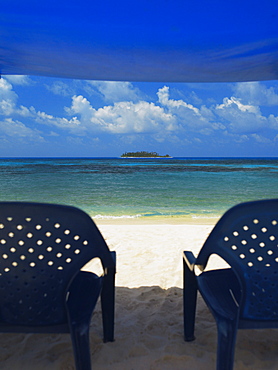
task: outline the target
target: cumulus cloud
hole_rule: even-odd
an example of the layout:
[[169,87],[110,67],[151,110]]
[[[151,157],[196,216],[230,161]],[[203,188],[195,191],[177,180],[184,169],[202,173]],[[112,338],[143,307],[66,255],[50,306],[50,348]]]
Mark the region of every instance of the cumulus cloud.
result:
[[112,102],[131,101],[136,102],[142,100],[143,96],[142,92],[138,88],[134,87],[132,83],[128,82],[108,81],[87,81],[89,85],[97,89],[101,94],[103,99],[108,102]]
[[216,105],[215,111],[218,116],[224,119],[228,130],[235,133],[253,133],[259,130],[264,129],[268,127],[268,122],[267,118],[262,115],[260,110],[258,106],[248,105],[244,104],[238,99],[234,97],[229,98],[224,98],[222,104]]
[[[13,91],[13,87],[11,83],[2,77],[0,80],[0,115],[8,116],[12,116],[14,114],[27,117],[27,116],[31,116],[31,112],[28,108],[21,105],[18,109],[17,105],[18,95]],[[23,76],[12,76],[15,77],[25,77]]]
[[202,99],[199,98],[195,91],[191,91],[189,98],[194,104],[201,105],[202,103]]
[[178,108],[183,107],[188,109],[192,111],[197,115],[200,115],[198,108],[195,108],[193,105],[189,104],[188,104],[184,101],[180,99],[180,100],[169,99],[169,87],[165,86],[164,87],[159,89],[157,93],[159,100],[159,102],[163,105],[168,107],[172,109],[174,108]]
[[176,123],[174,117],[164,111],[161,107],[157,106],[153,103],[149,103],[145,101],[141,101],[137,103],[129,102],[120,102],[95,110],[87,99],[80,95],[72,97],[72,105],[68,112],[79,115],[81,124],[91,131],[100,131],[117,134],[142,133],[153,133],[161,130],[172,131],[176,129]]
[[170,94],[169,87],[165,86],[159,89],[157,93],[159,102],[176,120],[178,122],[182,125],[184,129],[189,129],[207,135],[213,130],[223,129],[222,124],[215,123],[215,118],[214,114],[212,110],[204,106],[198,108],[188,103],[183,100],[178,100],[170,99]]
[[[222,104],[218,104],[208,107],[204,105],[198,108],[182,100],[176,100],[170,99],[170,92],[169,87],[165,86],[158,91],[159,103],[171,114],[175,116],[177,122],[182,124],[184,128],[196,134],[206,135],[210,135],[214,133],[219,132],[235,135],[234,138],[237,142],[242,142],[248,140],[248,135],[258,142],[267,142],[263,136],[253,136],[261,131],[271,129],[278,130],[278,118],[273,115],[267,117],[262,114],[259,105],[255,104],[255,100],[248,99],[251,102],[245,102],[241,99],[236,97],[225,97]],[[273,89],[269,89],[258,84],[238,84],[238,87],[250,92],[253,89],[260,97],[260,90],[264,96],[265,104],[275,103],[277,97]]]
[[64,117],[56,117],[52,115],[48,114],[44,112],[38,111],[39,112],[34,112],[34,118],[36,122],[42,124],[50,126],[54,126],[60,129],[67,130],[77,135],[84,134],[84,129],[81,125],[80,121],[75,117],[70,118],[72,119],[68,119]]
[[12,90],[12,85],[6,79],[2,78],[0,80],[0,114],[3,115],[7,115],[5,116],[11,115],[14,111],[16,106],[16,102],[18,97],[16,93]]
[[91,106],[90,102],[86,98],[81,95],[76,96],[76,95],[72,97],[72,104],[70,108],[66,108],[66,112],[69,114],[78,114],[82,117],[82,121],[86,126],[86,123],[90,121],[93,115],[95,114],[96,110]]
[[50,91],[56,95],[65,96],[63,97],[71,96],[75,93],[75,89],[72,88],[69,84],[62,81],[55,81],[53,84],[44,86]]
[[5,75],[5,79],[9,81],[14,85],[20,85],[22,86],[31,85],[32,83],[31,79],[27,76],[25,75]]
[[113,133],[129,133],[133,132],[138,133],[154,133],[162,130],[171,131],[175,130],[177,128],[174,117],[164,112],[162,108],[157,106],[153,103],[150,103],[143,101],[137,103],[125,102],[116,103],[112,106],[105,107],[100,109],[96,112],[94,121],[96,120],[101,122],[106,125],[107,130]]
[[256,142],[264,144],[271,144],[271,140],[261,135],[254,133],[255,134],[251,134],[251,136]]
[[[11,80],[0,79],[0,114],[5,117],[0,124],[0,133],[6,137],[29,138],[37,141],[42,140],[42,136],[50,138],[60,136],[80,143],[88,138],[92,141],[95,136],[99,142],[109,135],[117,135],[117,140],[129,140],[138,143],[146,137],[150,140],[158,142],[165,141],[179,145],[188,145],[192,143],[199,145],[211,142],[224,143],[229,141],[240,144],[249,142],[265,144],[269,143],[269,137],[275,137],[278,126],[278,118],[272,114],[267,117],[260,111],[259,98],[267,105],[275,104],[277,97],[275,90],[259,83],[234,84],[234,95],[230,97],[225,97],[220,104],[204,105],[194,92],[194,99],[188,99],[183,95],[171,90],[167,85],[158,89],[157,93],[158,101],[150,102],[131,82],[119,82],[81,81],[70,84],[62,81],[57,81],[47,88],[57,95],[71,96],[71,103],[69,107],[65,107],[65,117],[59,117],[51,112],[40,110],[36,107],[27,107],[17,104],[18,97],[13,88]],[[92,94],[71,94],[76,91],[80,92],[80,85],[83,92],[89,87],[97,95],[102,97],[106,104],[99,107],[93,105]],[[34,123],[41,129],[43,133],[33,129]],[[13,119],[14,115],[19,116],[24,123]],[[173,100],[171,94],[179,97]]]
[[0,135],[2,136],[6,136],[20,139],[24,139],[30,141],[41,141],[39,142],[45,141],[38,130],[34,130],[28,127],[21,122],[16,120],[14,120],[11,118],[7,118],[1,121],[0,122]]
[[234,87],[234,95],[242,100],[246,104],[258,105],[265,106],[271,106],[278,105],[278,90],[277,93],[273,87],[267,88],[263,83],[259,82],[246,82],[244,83],[237,83]]
[[269,117],[270,128],[275,129],[273,130],[278,130],[278,116],[275,117],[272,113]]
[[224,98],[223,100],[223,104],[218,105],[217,108],[218,109],[223,109],[223,110],[227,108],[235,108],[239,110],[239,111],[252,113],[257,114],[260,112],[258,107],[257,106],[241,104],[243,103],[238,99],[234,97],[230,97],[232,98]]
[[[36,122],[55,126],[67,130],[78,135],[84,135],[88,133],[101,133],[130,135],[137,134],[152,134],[158,141],[178,135],[191,135],[191,141],[194,137],[200,139],[199,135],[208,136],[216,132],[229,133],[236,136],[238,142],[246,140],[246,135],[257,133],[268,128],[278,129],[277,116],[264,117],[258,105],[246,104],[236,97],[224,98],[222,103],[208,107],[204,105],[197,107],[182,99],[176,100],[170,98],[170,87],[164,86],[157,91],[158,104],[141,100],[136,102],[130,101],[121,101],[95,109],[87,98],[82,95],[73,95],[72,104],[66,111],[71,118],[58,118],[43,112],[36,112]],[[98,82],[92,82],[104,91],[117,91],[120,85]],[[124,82],[123,86],[129,91],[132,85]]]

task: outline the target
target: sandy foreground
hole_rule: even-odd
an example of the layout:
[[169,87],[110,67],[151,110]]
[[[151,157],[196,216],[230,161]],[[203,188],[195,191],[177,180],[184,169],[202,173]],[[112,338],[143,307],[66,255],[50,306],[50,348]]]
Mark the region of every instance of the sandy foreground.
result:
[[[144,224],[113,224],[97,223],[110,249],[117,251],[116,300],[115,333],[115,342],[103,344],[102,339],[101,310],[99,304],[93,314],[91,330],[92,367],[96,369],[130,370],[167,369],[183,369],[206,370],[215,368],[216,356],[216,329],[214,320],[200,297],[198,299],[198,309],[196,323],[196,341],[188,343],[183,341],[182,290],[182,250],[192,250],[196,255],[214,225],[190,225],[170,223]],[[68,334],[0,334],[1,341],[0,354],[0,370],[38,370],[47,369],[56,370],[75,369],[70,339]],[[278,329],[269,330],[242,330],[238,332],[234,369],[278,369]],[[221,266],[222,262],[215,259],[209,266]],[[87,268],[92,270],[96,266],[91,264]]]

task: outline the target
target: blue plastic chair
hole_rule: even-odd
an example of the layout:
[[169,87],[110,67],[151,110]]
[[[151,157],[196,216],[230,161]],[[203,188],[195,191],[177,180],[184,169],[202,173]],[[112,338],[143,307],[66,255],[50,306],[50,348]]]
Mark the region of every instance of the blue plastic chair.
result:
[[[48,204],[16,202],[0,202],[0,332],[70,333],[74,352],[76,370],[86,370],[91,369],[89,338],[89,330],[91,317],[99,296],[101,297],[104,341],[114,341],[115,253],[110,252],[100,232],[90,217],[82,211],[76,208],[67,206]],[[102,264],[104,272],[101,277],[89,272],[81,271],[82,267],[93,258],[99,258]]]
[[[198,289],[216,320],[218,334],[217,357],[217,370],[227,370],[233,368],[234,357],[237,329],[264,328],[278,328],[278,322],[278,199],[249,202],[237,205],[226,212],[215,226],[199,253],[197,258],[190,252],[184,251],[184,337],[186,341],[194,340],[194,331],[196,307],[196,299]],[[208,260],[213,253],[221,257],[232,267],[224,269],[205,271]],[[203,271],[198,277],[194,272],[196,266]]]

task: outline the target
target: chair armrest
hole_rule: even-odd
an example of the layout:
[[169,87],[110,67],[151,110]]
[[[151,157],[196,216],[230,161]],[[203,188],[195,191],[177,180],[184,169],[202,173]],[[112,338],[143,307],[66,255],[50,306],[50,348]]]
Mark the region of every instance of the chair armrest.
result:
[[104,269],[104,275],[108,275],[113,274],[113,276],[116,272],[116,252],[114,251],[110,251],[110,254],[112,258],[113,262],[114,263],[110,265],[112,266],[106,267]]
[[187,265],[191,272],[192,270],[193,272],[195,264],[196,260],[196,258],[191,251],[184,251],[183,254],[183,258]]
[[183,254],[183,258],[185,262],[190,270],[190,271],[194,271],[194,268],[195,266],[199,268],[199,270],[203,272],[205,270],[205,266],[204,265],[196,264],[197,259],[193,254],[191,251],[184,251]]
[[101,259],[101,261],[103,269],[103,277],[108,276],[106,275],[114,274],[115,276],[116,270],[116,252],[114,251],[109,251],[109,257],[106,256],[105,260]]

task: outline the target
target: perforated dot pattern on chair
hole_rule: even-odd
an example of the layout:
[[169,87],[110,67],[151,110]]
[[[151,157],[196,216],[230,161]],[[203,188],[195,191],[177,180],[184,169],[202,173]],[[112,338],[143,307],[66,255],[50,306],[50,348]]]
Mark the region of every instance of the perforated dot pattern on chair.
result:
[[223,244],[232,254],[233,258],[238,259],[243,266],[245,272],[246,290],[247,296],[246,301],[250,303],[245,306],[245,314],[249,317],[277,320],[278,316],[278,257],[278,218],[268,218],[259,216],[246,219],[238,224],[228,233],[223,236]]
[[65,300],[66,289],[71,279],[87,261],[94,257],[89,239],[82,231],[82,225],[74,220],[65,220],[52,212],[51,216],[43,217],[32,214],[20,215],[11,214],[0,218],[0,317],[0,321],[30,325],[45,325],[66,322],[66,312],[63,308]]

